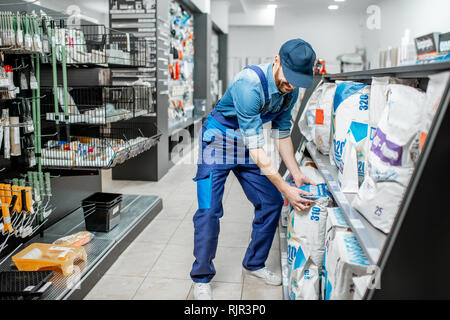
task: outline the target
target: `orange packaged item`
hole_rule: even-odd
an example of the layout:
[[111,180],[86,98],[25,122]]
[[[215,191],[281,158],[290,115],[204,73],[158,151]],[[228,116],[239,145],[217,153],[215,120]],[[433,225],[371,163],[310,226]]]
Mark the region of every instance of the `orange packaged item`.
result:
[[12,257],[12,259],[19,271],[32,271],[49,270],[60,271],[65,276],[71,275],[74,271],[74,262],[78,260],[85,261],[87,260],[85,248],[81,247],[50,244],[33,243]]
[[86,231],[82,231],[59,239],[53,242],[53,243],[58,245],[77,246],[82,246],[88,243],[92,240],[93,236],[90,232]]
[[175,67],[175,80],[179,80],[180,78],[181,68],[181,64],[178,62],[176,62]]
[[315,121],[316,119],[316,124],[321,125],[325,124],[324,123],[324,110],[322,109],[316,109],[316,114]]

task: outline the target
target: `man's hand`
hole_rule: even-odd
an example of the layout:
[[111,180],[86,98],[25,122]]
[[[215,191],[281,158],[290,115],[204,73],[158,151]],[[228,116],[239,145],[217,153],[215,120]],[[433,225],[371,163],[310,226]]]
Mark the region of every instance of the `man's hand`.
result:
[[288,185],[284,191],[284,194],[295,210],[300,211],[304,211],[310,208],[315,202],[311,200],[306,199],[301,196],[303,194],[309,196],[313,195],[312,194],[297,188],[298,187],[293,187]]
[[312,184],[313,185],[317,185],[316,183],[303,174],[301,173],[298,174],[293,176],[293,178],[297,187],[300,187],[304,185]]

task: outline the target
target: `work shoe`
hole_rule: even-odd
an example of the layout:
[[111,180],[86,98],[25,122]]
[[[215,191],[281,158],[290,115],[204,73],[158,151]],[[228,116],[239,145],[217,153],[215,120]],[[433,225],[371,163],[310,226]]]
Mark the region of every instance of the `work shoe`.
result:
[[194,299],[197,300],[212,300],[212,294],[211,285],[208,283],[194,283]]
[[278,275],[271,271],[266,267],[263,268],[255,271],[253,271],[247,270],[248,274],[254,277],[260,278],[261,279],[267,284],[275,286],[278,286],[282,284],[281,277],[278,276]]

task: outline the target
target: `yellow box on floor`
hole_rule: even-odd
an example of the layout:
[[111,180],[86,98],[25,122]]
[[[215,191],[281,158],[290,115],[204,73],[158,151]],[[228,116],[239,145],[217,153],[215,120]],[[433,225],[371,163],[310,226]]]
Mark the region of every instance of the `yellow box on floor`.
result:
[[19,271],[30,271],[49,270],[60,271],[64,276],[68,276],[72,274],[74,270],[74,262],[78,260],[86,261],[86,252],[83,247],[48,244],[34,243],[21,251],[12,257],[12,259]]

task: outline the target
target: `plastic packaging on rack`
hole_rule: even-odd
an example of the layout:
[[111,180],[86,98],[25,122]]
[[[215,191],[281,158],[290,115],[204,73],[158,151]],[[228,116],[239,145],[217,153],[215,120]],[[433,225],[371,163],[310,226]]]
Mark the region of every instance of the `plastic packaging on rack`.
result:
[[87,231],[83,231],[67,236],[63,237],[54,241],[53,243],[58,245],[77,246],[82,246],[88,243],[93,239],[94,235],[91,233]]
[[60,271],[65,276],[71,275],[74,271],[74,263],[79,260],[86,261],[87,258],[85,250],[83,247],[68,246],[62,245],[49,244],[33,243],[12,257],[12,259],[19,271],[30,271],[49,270]]
[[11,152],[10,145],[10,139],[9,120],[9,109],[3,109],[2,112],[2,120],[4,128],[4,139],[3,137],[4,144],[4,148],[3,146],[4,152],[4,158],[6,159],[10,159]]
[[423,119],[422,109],[425,101],[425,95],[422,91],[408,86],[394,84],[389,86],[388,102],[377,130],[368,157],[368,173],[359,191],[352,204],[354,208],[362,214],[377,228],[386,233],[390,231],[405,191],[413,172],[419,153],[419,133],[422,127]]
[[354,295],[354,277],[360,277],[370,275],[370,263],[363,250],[352,232],[337,230],[333,238],[327,239],[326,244],[326,248],[324,278],[324,300],[346,300],[353,299]]
[[308,103],[303,112],[299,122],[299,127],[302,133],[308,141],[313,141],[316,145],[319,151],[324,154],[328,154],[330,149],[331,114],[332,112],[334,97],[336,89],[336,83],[327,83],[321,82],[315,90],[308,102]]
[[18,115],[17,117],[10,117],[10,127],[8,128],[10,131],[10,140],[11,156],[20,156],[21,154],[21,140],[20,129],[19,125],[20,123]]
[[[343,164],[343,157],[344,147],[346,143],[347,135],[351,127],[354,128],[359,128],[362,126],[368,126],[369,120],[369,110],[370,86],[364,83],[345,81],[338,83],[335,94],[332,115],[332,125],[331,134],[332,142],[330,150],[330,158],[331,164],[335,164],[339,169]],[[359,161],[363,161],[365,155],[362,154]],[[367,132],[362,136],[367,137]],[[358,137],[362,134],[358,132]],[[363,165],[359,167],[363,170]]]

